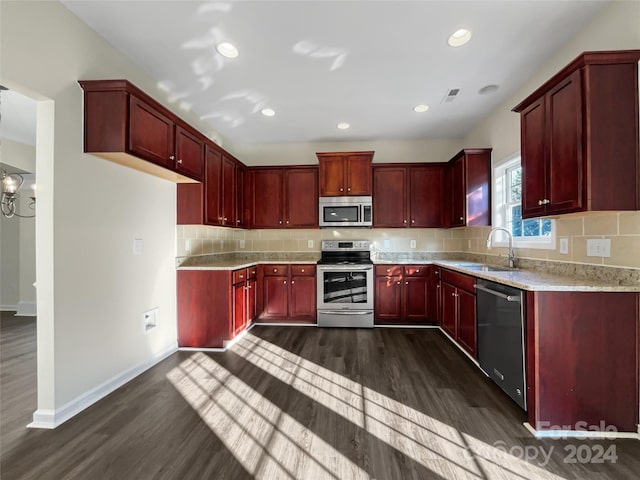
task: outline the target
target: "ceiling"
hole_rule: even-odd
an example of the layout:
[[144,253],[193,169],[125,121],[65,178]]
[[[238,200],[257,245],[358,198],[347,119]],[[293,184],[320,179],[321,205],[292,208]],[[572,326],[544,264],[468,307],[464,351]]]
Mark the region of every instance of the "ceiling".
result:
[[[581,29],[608,2],[604,1],[253,1],[208,2],[196,1],[82,1],[62,0],[63,4],[157,81],[177,107],[191,110],[233,143],[276,143],[388,139],[414,139],[459,137],[517,90],[554,52]],[[470,43],[456,49],[447,45],[448,36],[461,27],[473,31]],[[226,59],[214,51],[215,45],[223,41],[231,42],[240,50],[237,59]],[[461,90],[453,102],[442,102],[447,92],[454,87]],[[499,85],[494,93],[482,95],[477,92],[486,85]],[[429,104],[429,111],[419,114],[412,110],[416,104]],[[259,112],[266,107],[276,110],[276,116],[266,117]],[[352,128],[339,131],[337,123],[348,122]]]

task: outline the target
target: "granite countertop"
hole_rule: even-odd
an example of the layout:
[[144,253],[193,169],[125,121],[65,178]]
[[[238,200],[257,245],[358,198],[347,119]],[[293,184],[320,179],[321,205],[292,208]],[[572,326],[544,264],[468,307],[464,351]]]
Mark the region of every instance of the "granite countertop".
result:
[[[438,256],[425,255],[421,256],[396,258],[374,258],[374,265],[423,265],[434,264],[472,276],[530,291],[640,292],[640,271],[632,269],[564,264],[556,262],[531,262],[522,261],[524,268],[502,271],[484,271],[478,267],[486,263],[459,258],[445,259]],[[262,253],[205,255],[185,258],[178,266],[178,270],[233,270],[245,268],[260,264],[315,264],[319,259],[319,253],[273,252]]]

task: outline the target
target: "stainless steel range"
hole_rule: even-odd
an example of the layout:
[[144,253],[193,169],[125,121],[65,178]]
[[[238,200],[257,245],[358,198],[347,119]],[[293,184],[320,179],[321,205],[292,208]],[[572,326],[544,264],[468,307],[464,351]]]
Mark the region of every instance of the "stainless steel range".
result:
[[370,253],[370,242],[366,240],[350,241],[323,240],[321,246],[321,258],[318,263],[317,270],[317,319],[319,327],[373,327],[374,285],[373,264]]

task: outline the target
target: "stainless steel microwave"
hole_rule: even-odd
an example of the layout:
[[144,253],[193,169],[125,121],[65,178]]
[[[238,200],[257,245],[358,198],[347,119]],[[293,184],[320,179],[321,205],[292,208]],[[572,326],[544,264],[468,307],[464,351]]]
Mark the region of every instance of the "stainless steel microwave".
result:
[[335,228],[346,227],[372,227],[372,196],[354,196],[350,197],[344,196],[342,197],[319,197],[319,223],[320,227],[331,227]]

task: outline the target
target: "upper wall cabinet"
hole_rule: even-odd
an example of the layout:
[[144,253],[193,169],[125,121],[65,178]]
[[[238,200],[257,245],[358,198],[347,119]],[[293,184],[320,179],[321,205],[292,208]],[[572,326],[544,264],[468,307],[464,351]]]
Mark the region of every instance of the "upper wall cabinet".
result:
[[402,164],[376,164],[373,168],[373,227],[405,227],[436,228],[443,227],[442,214],[444,180],[445,176],[445,164],[418,164],[414,165]]
[[491,206],[490,194],[491,170],[491,149],[464,149],[450,160],[447,171],[447,185],[450,191],[446,218],[449,227],[468,226],[488,226],[491,222],[490,210]]
[[252,218],[252,227],[257,228],[318,228],[318,168],[314,166],[291,166],[282,168],[278,167],[263,167],[250,169],[252,178],[250,195]]
[[320,196],[372,196],[372,169],[371,165],[374,151],[365,152],[344,152],[316,153],[320,163],[319,172]]
[[79,81],[84,91],[84,151],[133,168],[176,182],[187,182],[202,181],[204,173],[204,146],[206,138],[157,102],[126,80]]
[[585,52],[568,65],[513,109],[521,117],[521,147],[523,178],[523,218],[583,211],[640,210],[640,176],[638,134],[638,64],[640,49],[631,51]]

